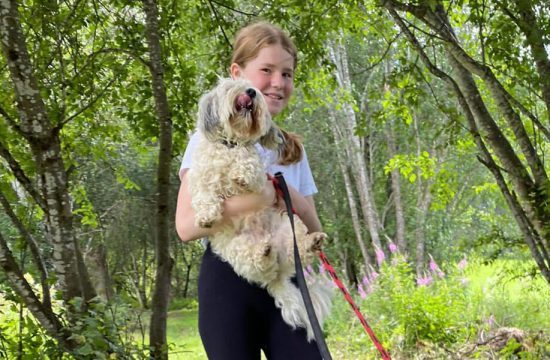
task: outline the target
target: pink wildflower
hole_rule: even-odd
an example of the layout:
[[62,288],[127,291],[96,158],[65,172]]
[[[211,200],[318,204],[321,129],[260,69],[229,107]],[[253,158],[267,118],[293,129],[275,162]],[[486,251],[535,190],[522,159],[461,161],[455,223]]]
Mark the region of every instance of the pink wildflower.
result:
[[376,278],[380,275],[375,271],[373,270],[370,275],[370,280],[371,282],[375,280],[376,280]]
[[379,267],[380,267],[383,262],[384,262],[385,258],[385,254],[382,249],[376,248],[375,252],[376,256],[376,260]]
[[324,264],[321,263],[319,266],[319,272],[320,274],[324,274],[326,270]]
[[398,248],[395,243],[391,242],[390,242],[388,246],[391,253],[393,253],[397,252]]
[[439,267],[431,255],[429,255],[430,259],[429,267],[431,271],[435,273],[441,278],[443,278],[445,275],[440,269]]
[[314,272],[313,267],[310,265],[309,264],[306,268],[306,269],[309,274],[313,274]]
[[364,285],[368,285],[370,282],[370,281],[367,275],[365,275],[362,280],[362,282]]
[[430,270],[433,272],[437,271],[439,268],[437,264],[431,255],[429,255],[430,259],[429,266]]
[[464,270],[465,269],[467,265],[467,260],[465,256],[457,265],[460,270]]
[[485,322],[489,327],[493,327],[495,324],[496,323],[495,318],[493,314],[491,314],[485,321]]
[[417,285],[422,286],[427,286],[432,283],[433,279],[431,276],[432,275],[427,275],[424,277],[419,277],[417,280]]
[[359,294],[362,299],[364,299],[368,296],[367,295],[363,288],[361,284],[357,284],[359,285],[357,286]]

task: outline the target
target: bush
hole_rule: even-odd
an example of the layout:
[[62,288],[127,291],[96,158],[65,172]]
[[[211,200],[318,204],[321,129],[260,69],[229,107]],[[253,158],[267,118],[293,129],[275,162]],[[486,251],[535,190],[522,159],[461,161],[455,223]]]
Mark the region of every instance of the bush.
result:
[[[353,292],[364,315],[380,341],[394,353],[414,353],[417,347],[429,344],[441,345],[446,347],[465,339],[475,331],[469,318],[464,316],[469,312],[465,286],[461,278],[461,272],[454,268],[449,274],[444,274],[434,262],[431,269],[424,279],[416,279],[413,269],[402,256],[395,254],[390,262],[382,262],[379,273],[372,271],[365,277],[357,292]],[[342,358],[355,357],[376,357],[376,350],[352,310],[339,295],[335,301],[333,313],[327,323],[329,341],[333,343],[345,343],[348,351]]]
[[458,338],[463,337],[468,334],[468,328],[463,319],[467,309],[464,287],[456,277],[451,275],[445,275],[438,269],[427,275],[428,278],[432,277],[431,283],[418,285],[413,274],[413,270],[403,257],[395,256],[390,264],[386,262],[381,266],[380,275],[372,285],[372,291],[368,297],[368,301],[363,302],[369,313],[375,310],[385,317],[385,331],[388,335],[392,343],[406,350],[412,349],[420,342],[426,342],[449,345],[456,342]]

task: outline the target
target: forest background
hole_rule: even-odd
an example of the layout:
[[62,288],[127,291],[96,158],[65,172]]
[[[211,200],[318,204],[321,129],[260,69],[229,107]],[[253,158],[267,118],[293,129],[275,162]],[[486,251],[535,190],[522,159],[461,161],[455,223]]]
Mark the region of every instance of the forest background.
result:
[[[302,135],[319,191],[315,201],[325,230],[330,235],[324,249],[359,303],[380,338],[396,358],[543,358],[549,356],[550,300],[550,190],[548,153],[550,136],[550,5],[544,0],[403,1],[336,1],[118,0],[0,0],[0,8],[0,294],[0,358],[166,358],[176,345],[167,341],[167,316],[169,309],[196,309],[196,280],[202,249],[199,243],[181,244],[173,228],[179,162],[194,123],[198,98],[227,73],[233,33],[258,17],[278,24],[292,35],[300,51],[295,95],[287,111],[275,120],[283,127]],[[374,358],[376,351],[345,304],[339,297],[325,329],[336,359]],[[136,336],[145,317],[147,328]],[[316,265],[307,271],[322,272]]]

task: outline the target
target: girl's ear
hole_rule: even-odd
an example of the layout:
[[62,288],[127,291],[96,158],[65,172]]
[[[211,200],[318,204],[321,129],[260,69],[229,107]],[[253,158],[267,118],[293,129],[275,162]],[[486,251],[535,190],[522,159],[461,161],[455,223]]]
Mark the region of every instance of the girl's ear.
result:
[[240,67],[237,63],[232,63],[230,67],[230,70],[231,78],[235,80],[241,77],[242,73],[242,71]]

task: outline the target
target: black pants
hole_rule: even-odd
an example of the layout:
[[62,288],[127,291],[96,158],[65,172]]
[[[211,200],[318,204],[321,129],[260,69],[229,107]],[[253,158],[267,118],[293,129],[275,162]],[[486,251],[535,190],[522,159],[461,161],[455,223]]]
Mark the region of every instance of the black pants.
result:
[[301,328],[293,329],[283,321],[280,310],[275,306],[273,298],[268,294],[266,290],[250,283],[235,273],[230,265],[217,257],[208,247],[203,257],[199,277],[198,293],[199,297],[199,332],[209,360],[259,360],[261,349],[269,360],[320,360],[321,356],[315,342],[308,343],[305,329]]

